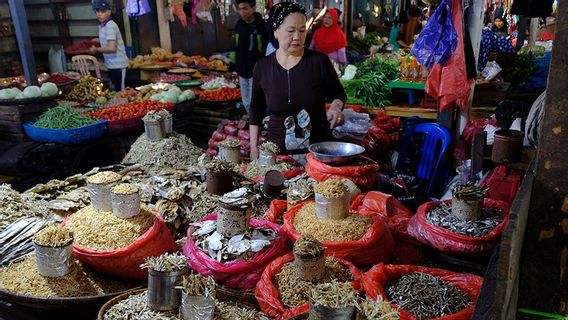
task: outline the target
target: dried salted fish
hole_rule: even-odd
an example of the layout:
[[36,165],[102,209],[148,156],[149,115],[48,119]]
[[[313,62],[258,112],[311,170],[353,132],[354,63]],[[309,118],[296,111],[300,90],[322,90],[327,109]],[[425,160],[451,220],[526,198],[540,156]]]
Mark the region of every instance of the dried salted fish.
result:
[[350,283],[336,281],[335,279],[330,282],[317,284],[311,291],[311,299],[314,304],[335,309],[358,306],[358,292],[352,287]]
[[452,196],[458,199],[475,199],[484,198],[487,193],[487,188],[482,188],[472,183],[466,183],[464,184],[458,184],[452,191]]
[[234,302],[221,302],[217,301],[215,308],[214,320],[269,320],[269,318],[262,313],[258,311],[246,306],[240,306]]
[[495,208],[483,208],[481,218],[476,220],[462,220],[452,214],[452,208],[450,204],[443,203],[431,209],[426,215],[427,220],[433,225],[442,227],[456,233],[472,237],[481,237],[489,233],[496,228],[499,224],[503,222],[503,213],[501,209]]
[[219,202],[227,204],[234,206],[247,207],[249,206],[252,199],[248,196],[251,194],[247,188],[242,187],[225,194],[219,198]]
[[8,184],[0,184],[0,229],[17,220],[24,217],[31,217],[48,218],[50,214],[47,206],[47,202],[38,198],[36,194],[30,193],[25,193],[21,194],[13,190]]
[[160,121],[162,118],[161,114],[156,111],[157,110],[152,110],[148,112],[147,112],[143,118],[142,119],[143,121],[147,121],[152,122]]
[[324,245],[313,236],[308,234],[305,234],[300,236],[294,245],[294,250],[293,248],[294,253],[303,257],[316,257],[324,251]]
[[195,236],[209,234],[216,230],[216,221],[212,220],[208,220],[202,222],[196,223],[192,223],[191,226],[199,227],[198,228],[198,229],[192,233],[192,236]]
[[187,267],[186,261],[188,259],[183,255],[179,253],[175,253],[171,254],[170,253],[166,253],[157,257],[150,257],[146,258],[144,263],[140,265],[140,268],[146,268],[154,270],[160,272],[167,272],[180,271]]
[[177,288],[182,289],[185,294],[192,296],[201,296],[210,297],[215,295],[216,284],[212,277],[206,277],[200,274],[189,274],[182,277],[182,286]]
[[378,295],[376,300],[372,300],[367,296],[364,300],[360,301],[358,308],[362,316],[367,320],[400,320],[400,315],[397,309],[393,308],[389,302],[384,300],[382,296]]
[[33,236],[49,222],[43,218],[31,217],[26,217],[19,219],[0,230],[0,265],[7,265],[17,261],[27,254],[34,250],[32,240]]
[[300,202],[314,197],[314,189],[317,183],[314,179],[309,178],[306,174],[302,174],[301,178],[287,181],[288,188],[287,197],[288,202],[292,205],[294,205]]
[[438,277],[426,273],[418,272],[414,272],[409,274],[402,276],[386,286],[386,291],[390,300],[400,308],[412,313],[418,319],[428,319],[437,318],[453,314],[462,310],[472,305],[471,299],[456,287],[443,281]]

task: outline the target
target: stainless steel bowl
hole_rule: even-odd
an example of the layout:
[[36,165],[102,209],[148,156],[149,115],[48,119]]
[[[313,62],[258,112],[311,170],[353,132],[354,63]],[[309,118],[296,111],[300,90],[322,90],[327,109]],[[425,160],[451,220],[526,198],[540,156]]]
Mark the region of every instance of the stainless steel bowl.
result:
[[365,150],[365,148],[359,145],[351,143],[343,142],[321,142],[310,145],[308,149],[311,153],[316,159],[325,163],[332,164],[344,164],[354,159],[362,154]]

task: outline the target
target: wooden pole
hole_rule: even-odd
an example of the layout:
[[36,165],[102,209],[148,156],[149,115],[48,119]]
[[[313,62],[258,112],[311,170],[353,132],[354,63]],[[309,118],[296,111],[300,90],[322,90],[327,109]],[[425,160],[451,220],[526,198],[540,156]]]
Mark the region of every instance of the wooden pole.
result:
[[16,35],[22,65],[27,85],[38,85],[37,73],[31,40],[29,32],[27,16],[24,5],[24,2],[20,0],[9,0],[8,3],[10,12]]
[[166,8],[164,0],[156,0],[157,8],[158,25],[160,40],[160,44],[161,48],[171,51],[172,49],[171,41],[170,28],[169,22],[165,18],[165,12]]

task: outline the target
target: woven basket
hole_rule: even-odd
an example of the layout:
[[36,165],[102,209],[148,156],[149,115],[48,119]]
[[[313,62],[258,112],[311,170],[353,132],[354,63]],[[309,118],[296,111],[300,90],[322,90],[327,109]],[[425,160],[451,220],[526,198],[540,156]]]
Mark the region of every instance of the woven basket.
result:
[[135,295],[140,294],[146,291],[148,289],[144,288],[143,289],[139,289],[128,292],[113,298],[104,304],[101,308],[98,313],[97,320],[104,320],[104,314],[113,306],[121,301],[126,299],[132,295]]

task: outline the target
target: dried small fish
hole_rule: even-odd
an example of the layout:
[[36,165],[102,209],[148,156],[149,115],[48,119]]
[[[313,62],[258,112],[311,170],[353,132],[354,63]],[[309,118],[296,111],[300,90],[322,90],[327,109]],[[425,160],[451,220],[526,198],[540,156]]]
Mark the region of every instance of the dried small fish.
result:
[[268,320],[269,318],[262,313],[245,306],[240,306],[233,302],[221,302],[217,301],[216,304],[215,311],[214,320]]
[[53,224],[49,224],[34,235],[33,239],[34,243],[41,246],[58,247],[64,246],[70,244],[73,240],[73,233],[69,230],[61,228],[59,225]]
[[212,277],[205,277],[200,274],[189,274],[182,277],[182,286],[179,288],[182,289],[185,294],[192,296],[197,296],[214,297],[216,284]]
[[463,184],[458,184],[452,191],[452,196],[458,199],[473,199],[484,198],[487,193],[487,188],[483,188],[479,187],[472,183],[467,183]]
[[160,272],[167,272],[180,271],[187,267],[187,258],[183,255],[179,253],[175,253],[171,254],[170,253],[166,253],[157,257],[150,257],[146,258],[144,263],[140,265],[140,268],[146,268],[154,270]]
[[150,110],[152,111],[147,112],[142,119],[144,121],[149,121],[153,122],[160,121],[162,118],[161,114],[157,111],[155,110]]
[[400,308],[409,312],[415,316],[418,320],[437,318],[453,314],[462,310],[472,305],[471,299],[456,287],[443,281],[438,277],[425,273],[417,272],[404,275],[386,286],[386,291],[390,300]]
[[315,192],[329,199],[334,199],[342,197],[348,192],[347,188],[340,179],[328,179],[323,182],[317,184],[315,188]]
[[446,203],[443,203],[431,209],[426,215],[427,220],[433,225],[442,227],[456,233],[472,237],[481,237],[489,233],[497,227],[503,220],[503,213],[501,209],[495,208],[483,208],[482,217],[477,220],[462,220],[452,214],[452,206]]
[[121,175],[115,172],[111,171],[103,171],[91,176],[87,178],[87,182],[89,183],[98,184],[114,182],[119,180],[123,177]]
[[311,299],[314,304],[336,309],[348,307],[354,307],[358,306],[358,292],[352,287],[350,283],[336,281],[335,279],[330,282],[317,284],[311,291]]
[[362,316],[367,320],[400,320],[400,315],[397,309],[393,308],[389,302],[384,300],[382,296],[378,295],[375,301],[371,299],[367,296],[364,300],[360,301],[358,308]]
[[112,187],[111,192],[115,194],[122,195],[132,194],[138,192],[139,190],[137,187],[129,183],[123,183]]
[[104,320],[122,320],[126,319],[147,320],[180,320],[175,311],[167,312],[161,312],[152,310],[147,304],[147,290],[142,293],[136,295],[132,295],[109,308],[104,315]]
[[259,146],[259,150],[264,152],[273,154],[277,155],[280,151],[278,145],[272,142],[265,142]]
[[275,165],[265,167],[260,165],[259,160],[254,160],[247,164],[246,165],[247,167],[243,174],[246,178],[251,179],[264,178],[267,172],[273,170],[284,172],[291,170],[298,168],[297,167],[287,162],[283,161],[277,161]]
[[294,253],[303,257],[315,257],[321,254],[324,250],[323,244],[314,237],[308,234],[309,235],[301,235],[295,243],[294,246]]
[[219,148],[220,147],[227,148],[237,148],[241,146],[241,142],[239,140],[232,138],[227,138],[222,141],[218,143]]
[[219,173],[226,172],[231,172],[233,168],[232,164],[226,161],[218,159],[219,158],[215,158],[208,162],[205,166],[207,170],[207,171]]
[[39,199],[37,195],[33,193],[24,193],[22,194],[14,190],[7,184],[0,184],[0,230],[20,218],[31,217],[48,218],[50,215],[46,201]]

